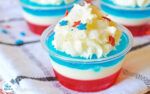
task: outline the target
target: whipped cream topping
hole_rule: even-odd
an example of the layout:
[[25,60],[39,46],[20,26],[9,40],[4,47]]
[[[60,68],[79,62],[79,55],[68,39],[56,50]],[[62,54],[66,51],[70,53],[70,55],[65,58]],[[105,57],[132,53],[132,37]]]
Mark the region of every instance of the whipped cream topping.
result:
[[73,2],[74,1],[76,0],[29,0],[32,2],[39,4],[45,5],[49,4],[54,5],[59,5],[63,3],[68,4]]
[[121,6],[134,7],[138,7],[136,6],[141,7],[145,7],[149,5],[150,5],[150,0],[111,0],[116,4]]
[[55,27],[54,30],[55,33],[54,37],[53,44],[56,49],[66,53],[72,56],[78,56],[88,58],[92,58],[92,57],[94,54],[99,58],[111,51],[118,42],[121,35],[121,33],[117,28],[115,24],[107,18],[101,16],[101,15],[98,8],[95,8],[95,6],[88,4],[86,4],[83,6],[76,4],[75,4],[73,8],[68,15],[68,11],[65,17],[61,19]]

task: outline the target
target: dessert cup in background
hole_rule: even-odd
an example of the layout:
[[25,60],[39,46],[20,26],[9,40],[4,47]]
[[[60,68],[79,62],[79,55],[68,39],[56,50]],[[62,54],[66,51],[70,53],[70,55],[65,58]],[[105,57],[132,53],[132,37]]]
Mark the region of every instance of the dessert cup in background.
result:
[[46,31],[42,34],[42,38],[41,40],[42,44],[46,50],[49,54],[50,58],[50,62],[52,65],[56,76],[59,82],[66,87],[73,90],[84,92],[93,92],[103,90],[108,88],[114,84],[116,80],[120,73],[122,66],[122,64],[127,53],[131,48],[132,44],[132,36],[131,34],[125,27],[118,25],[118,28],[123,32],[121,38],[121,40],[118,46],[116,46],[116,50],[110,52],[107,57],[102,58],[98,59],[88,59],[78,58],[74,58],[63,53],[59,51],[58,51],[51,45],[54,38],[54,36],[53,27],[50,26],[49,28],[45,30]]
[[[135,1],[137,0],[132,0],[128,2],[125,1],[127,0],[101,0],[100,3],[100,8],[104,14],[105,13],[107,16],[107,17],[116,22],[120,24],[122,24],[128,28],[131,32],[133,35],[134,36],[150,35],[150,2],[147,0],[147,4],[147,6],[146,6],[146,2],[145,4],[143,3],[139,0]],[[141,0],[143,1],[144,2],[144,1],[145,0]],[[140,5],[137,5],[138,4]]]
[[[49,4],[45,2],[41,2],[37,3],[36,1],[43,1],[41,0],[20,0],[23,10],[23,15],[29,27],[32,32],[39,35],[49,26],[53,24],[56,24],[59,19],[65,15],[66,11],[68,11],[72,8],[74,3],[78,3],[81,1],[79,0],[70,0],[68,1],[73,1],[67,4],[63,4],[65,3],[54,5],[56,4]],[[57,2],[58,1],[64,1],[62,0],[53,0]],[[44,0],[46,1],[53,2],[49,0],[48,0]]]

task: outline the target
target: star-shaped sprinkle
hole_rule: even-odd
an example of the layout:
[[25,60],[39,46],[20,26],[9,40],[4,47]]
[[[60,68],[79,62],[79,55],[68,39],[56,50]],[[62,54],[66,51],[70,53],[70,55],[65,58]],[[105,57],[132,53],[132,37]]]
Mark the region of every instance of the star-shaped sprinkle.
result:
[[86,30],[86,24],[81,23],[76,27],[80,30]]
[[109,43],[113,46],[115,46],[115,41],[114,37],[110,35],[109,38]]
[[59,22],[60,26],[64,26],[68,24],[68,21],[66,20],[62,20],[64,21]]
[[75,23],[74,21],[73,27],[75,27],[80,24],[81,21],[76,21]]
[[88,3],[92,3],[93,0],[84,0]]
[[65,15],[66,16],[70,13],[68,12],[70,11],[66,10]]

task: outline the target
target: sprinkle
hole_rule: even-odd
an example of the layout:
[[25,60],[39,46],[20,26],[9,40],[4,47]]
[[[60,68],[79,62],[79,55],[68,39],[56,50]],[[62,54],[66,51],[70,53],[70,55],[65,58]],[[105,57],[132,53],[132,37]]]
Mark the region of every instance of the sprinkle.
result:
[[115,41],[114,37],[110,36],[109,37],[109,42],[113,47],[115,45]]
[[1,30],[0,31],[1,32],[5,34],[9,33],[8,32],[7,30],[3,29]]
[[26,33],[24,32],[20,32],[21,37],[22,36],[26,36]]
[[93,0],[84,0],[88,3],[92,3]]
[[107,20],[108,21],[112,21],[108,18],[103,16],[102,18]]
[[65,15],[66,16],[70,13],[68,12],[70,11],[66,10]]
[[73,27],[75,27],[80,24],[81,21],[76,21],[78,22],[74,22]]
[[9,25],[4,26],[5,28],[10,29],[12,27]]
[[60,26],[64,26],[68,24],[68,21],[64,20],[60,22],[59,21]]
[[24,41],[22,40],[16,40],[15,44],[16,42],[16,45],[23,45],[24,43]]
[[80,30],[86,30],[86,24],[80,23],[79,26],[76,27]]

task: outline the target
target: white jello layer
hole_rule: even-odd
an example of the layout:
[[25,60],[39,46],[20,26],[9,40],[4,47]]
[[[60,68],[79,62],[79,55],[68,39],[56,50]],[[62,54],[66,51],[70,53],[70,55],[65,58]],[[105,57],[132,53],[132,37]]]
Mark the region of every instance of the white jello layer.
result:
[[55,24],[60,20],[61,16],[53,17],[55,16],[36,16],[28,13],[24,11],[23,12],[24,18],[29,22],[34,23],[32,24],[42,25],[49,26],[47,25]]
[[119,17],[108,15],[108,19],[109,18],[115,22],[117,22],[117,23],[129,26],[134,26],[146,24],[150,22],[150,18],[134,19],[131,19]]
[[51,63],[55,71],[56,71],[60,74],[66,77],[79,80],[94,80],[103,78],[111,75],[115,73],[121,69],[122,63],[124,61],[121,61],[116,65],[109,67],[103,67],[99,70],[101,71],[95,71],[91,69],[85,70],[77,69],[64,66],[59,64],[55,62],[51,59]]

